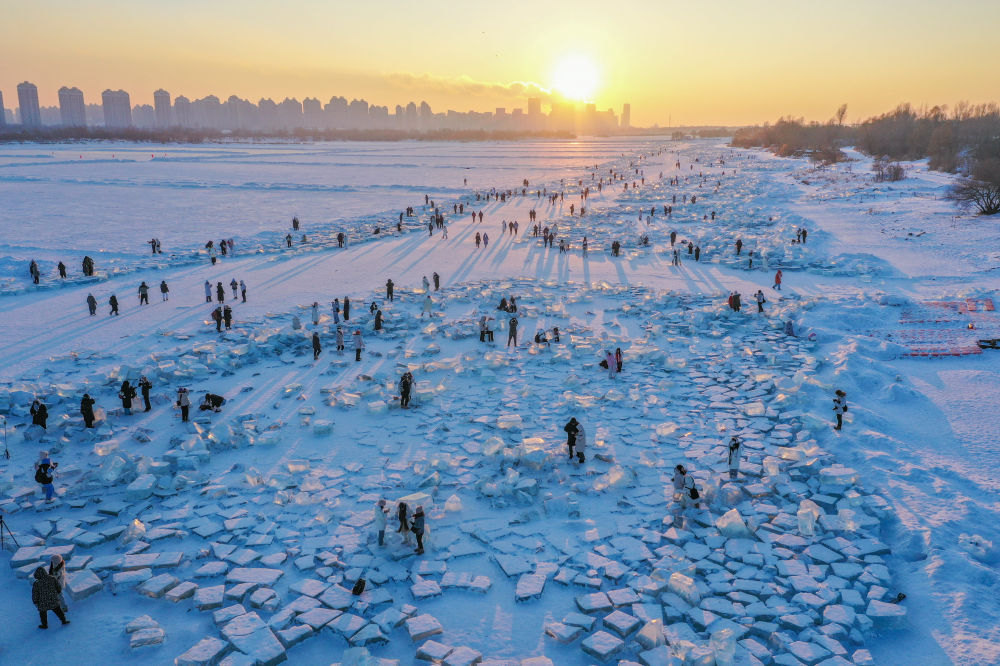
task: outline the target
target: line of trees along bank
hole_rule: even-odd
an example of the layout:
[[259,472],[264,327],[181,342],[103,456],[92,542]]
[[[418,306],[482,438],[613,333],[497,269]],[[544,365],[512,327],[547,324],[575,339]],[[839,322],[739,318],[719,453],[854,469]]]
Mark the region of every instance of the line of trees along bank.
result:
[[844,126],[845,104],[828,123],[806,123],[800,119],[782,118],[772,125],[744,128],[736,132],[732,141],[733,146],[766,148],[781,156],[808,156],[818,162],[833,163],[847,158],[840,148],[850,145],[877,159],[884,180],[896,180],[905,174],[890,163],[900,160],[928,159],[930,169],[962,174],[963,178],[949,191],[949,197],[959,205],[985,215],[1000,214],[1000,107],[994,103],[975,105],[960,101],[951,111],[942,105],[917,111],[908,104],[900,105],[890,112],[869,118],[853,126]]

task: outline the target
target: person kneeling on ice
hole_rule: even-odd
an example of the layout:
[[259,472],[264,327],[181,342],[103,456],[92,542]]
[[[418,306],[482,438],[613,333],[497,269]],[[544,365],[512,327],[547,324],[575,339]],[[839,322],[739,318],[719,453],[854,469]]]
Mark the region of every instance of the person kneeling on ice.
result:
[[700,506],[699,502],[700,494],[697,489],[693,478],[687,474],[686,468],[679,464],[675,466],[675,470],[672,481],[674,492],[673,496],[675,501],[677,501],[682,509],[692,504],[696,509]]
[[221,412],[221,408],[225,403],[225,399],[219,395],[210,393],[206,393],[202,403],[199,407],[199,411],[208,411]]
[[51,461],[48,451],[41,451],[38,460],[35,464],[35,481],[39,483],[45,496],[45,502],[51,502],[55,491],[53,486],[54,476],[54,471],[58,467],[58,463]]
[[536,344],[547,345],[549,344],[549,342],[544,331],[543,330],[539,330],[534,337],[534,341]]
[[727,460],[729,472],[729,476],[731,480],[735,480],[739,473],[741,461],[741,441],[738,436],[733,436],[730,441],[728,447],[728,453]]

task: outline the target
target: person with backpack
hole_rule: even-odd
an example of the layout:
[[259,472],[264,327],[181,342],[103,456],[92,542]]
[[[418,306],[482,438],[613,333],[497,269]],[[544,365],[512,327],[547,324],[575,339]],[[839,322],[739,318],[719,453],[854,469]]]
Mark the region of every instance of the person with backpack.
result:
[[425,530],[425,515],[422,506],[418,505],[413,515],[413,519],[411,524],[410,529],[416,538],[417,546],[415,552],[419,555],[424,553],[423,541],[423,537]]
[[759,288],[755,295],[755,298],[758,309],[758,313],[764,313],[763,305],[766,301],[766,300],[762,292]]
[[48,451],[41,451],[39,455],[39,460],[34,464],[35,472],[34,480],[40,484],[45,497],[45,502],[51,502],[54,495],[54,488],[53,484],[54,478],[54,471],[58,467],[58,463],[54,462],[50,459]]
[[843,414],[847,412],[848,408],[846,400],[846,393],[843,391],[838,389],[835,393],[835,397],[833,401],[833,410],[835,414],[837,425],[833,428],[836,430],[842,430]]
[[727,460],[730,480],[735,480],[739,472],[741,461],[741,441],[739,437],[734,435],[729,442]]
[[121,386],[118,396],[122,402],[122,404],[125,414],[131,415],[132,402],[136,395],[136,390],[134,389],[126,378]]
[[176,404],[181,409],[181,414],[182,422],[187,422],[189,417],[190,401],[188,390],[183,387],[178,388],[178,394]]
[[692,477],[687,472],[686,468],[683,465],[679,464],[675,466],[675,470],[672,480],[675,501],[679,502],[682,508],[686,508],[691,502],[697,508],[699,505],[700,494]]
[[32,416],[32,423],[39,426],[43,429],[47,429],[47,407],[40,399],[36,398],[33,402],[30,408],[30,413]]
[[169,301],[169,289],[167,284],[165,280],[162,280],[159,288],[161,292],[162,301]]
[[150,381],[145,375],[140,377],[139,386],[144,402],[144,411],[147,412],[151,411],[150,396],[150,392],[152,385]]
[[95,402],[93,398],[86,392],[81,399],[80,408],[81,417],[82,415],[86,428],[93,428],[94,426],[95,415],[93,409]]
[[61,607],[65,603],[61,598],[62,589],[57,579],[47,573],[46,568],[39,566],[33,574],[34,580],[32,587],[32,601],[38,611],[40,620],[39,629],[48,629],[47,615],[50,610],[57,616],[63,626],[70,623]]
[[380,498],[374,508],[374,523],[375,529],[378,535],[378,544],[380,547],[384,546],[384,540],[387,523],[387,513],[386,502],[384,498]]
[[318,332],[314,332],[312,335],[312,345],[314,360],[318,359],[322,350],[321,343]]

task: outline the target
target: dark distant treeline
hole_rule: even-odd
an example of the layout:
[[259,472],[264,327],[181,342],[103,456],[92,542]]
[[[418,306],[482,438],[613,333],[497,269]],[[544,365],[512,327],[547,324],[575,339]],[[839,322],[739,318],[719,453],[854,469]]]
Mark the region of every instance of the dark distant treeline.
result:
[[513,141],[526,139],[573,139],[576,135],[563,131],[439,130],[425,132],[401,130],[316,130],[298,129],[291,131],[262,132],[254,131],[226,131],[182,128],[156,129],[123,128],[115,129],[92,127],[84,128],[56,127],[31,128],[0,128],[0,143],[21,142],[53,143],[75,141],[122,141],[152,143],[192,143],[242,141],[262,142],[273,141],[395,141],[410,140],[433,141]]
[[900,105],[890,112],[869,118],[854,126],[843,126],[846,105],[827,123],[806,123],[800,119],[782,118],[774,124],[740,129],[734,134],[732,145],[739,147],[762,147],[782,156],[807,156],[816,161],[830,163],[846,159],[841,147],[852,146],[877,159],[876,170],[881,179],[896,180],[905,176],[900,167],[890,161],[928,159],[930,169],[962,174],[963,178],[948,195],[962,206],[974,208],[983,215],[1000,213],[1000,107],[994,103],[975,105],[960,101],[951,111],[941,105],[917,111],[908,104]]

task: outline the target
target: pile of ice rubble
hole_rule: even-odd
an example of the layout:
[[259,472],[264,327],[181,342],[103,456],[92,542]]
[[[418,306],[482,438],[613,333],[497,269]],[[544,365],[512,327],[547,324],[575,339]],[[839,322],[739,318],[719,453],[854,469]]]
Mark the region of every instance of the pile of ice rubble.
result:
[[[90,442],[91,452],[60,468],[61,499],[46,505],[25,473],[0,478],[0,509],[30,528],[10,563],[23,581],[55,552],[68,560],[68,595],[78,603],[94,594],[136,594],[202,612],[206,636],[194,645],[160,647],[167,635],[149,613],[126,626],[134,650],[174,649],[178,665],[279,663],[302,641],[332,641],[343,664],[395,664],[418,660],[447,664],[639,663],[647,665],[870,664],[864,642],[873,632],[905,621],[905,607],[894,604],[887,548],[877,537],[887,504],[858,486],[856,476],[816,443],[829,424],[809,415],[813,398],[804,390],[818,364],[804,341],[782,335],[778,321],[729,312],[718,301],[630,287],[561,287],[527,280],[469,286],[438,297],[448,312],[507,293],[522,294],[519,317],[561,326],[564,342],[548,348],[529,346],[517,354],[482,349],[469,330],[474,315],[403,324],[388,332],[381,352],[417,375],[416,411],[404,422],[390,416],[393,377],[360,375],[343,385],[286,385],[275,405],[283,420],[251,413],[226,420],[200,415],[158,455],[133,455],[124,450],[163,435],[102,425],[92,434],[70,416],[27,438],[56,453]],[[302,333],[259,326],[224,344],[193,342],[189,353],[148,366],[160,386],[204,376],[240,375],[298,345]],[[491,658],[466,628],[485,606],[546,603],[554,588],[571,591],[575,603],[547,609],[542,656]],[[358,460],[333,465],[322,452],[283,461],[267,474],[237,466],[220,475],[212,462],[229,451],[314,441],[358,446]],[[419,557],[393,532],[382,549],[374,542],[372,506],[379,497],[423,505],[428,514],[427,554]],[[25,384],[0,391],[0,414],[23,415],[36,390],[68,409],[83,386]],[[679,510],[671,496],[670,476],[676,463],[688,465],[702,493],[702,507]],[[567,464],[561,425],[573,414],[587,425],[590,441],[586,466]],[[625,374],[611,382],[597,365],[597,353],[611,346],[625,350]],[[724,445],[734,433],[744,440],[744,462],[739,480],[727,479]],[[510,636],[489,646],[507,655],[539,642],[535,636]],[[106,376],[109,388],[137,371],[122,367]],[[603,327],[590,329],[586,314],[603,308]],[[360,576],[368,581],[363,595],[350,590]],[[392,345],[409,338],[418,330],[416,346]]]

